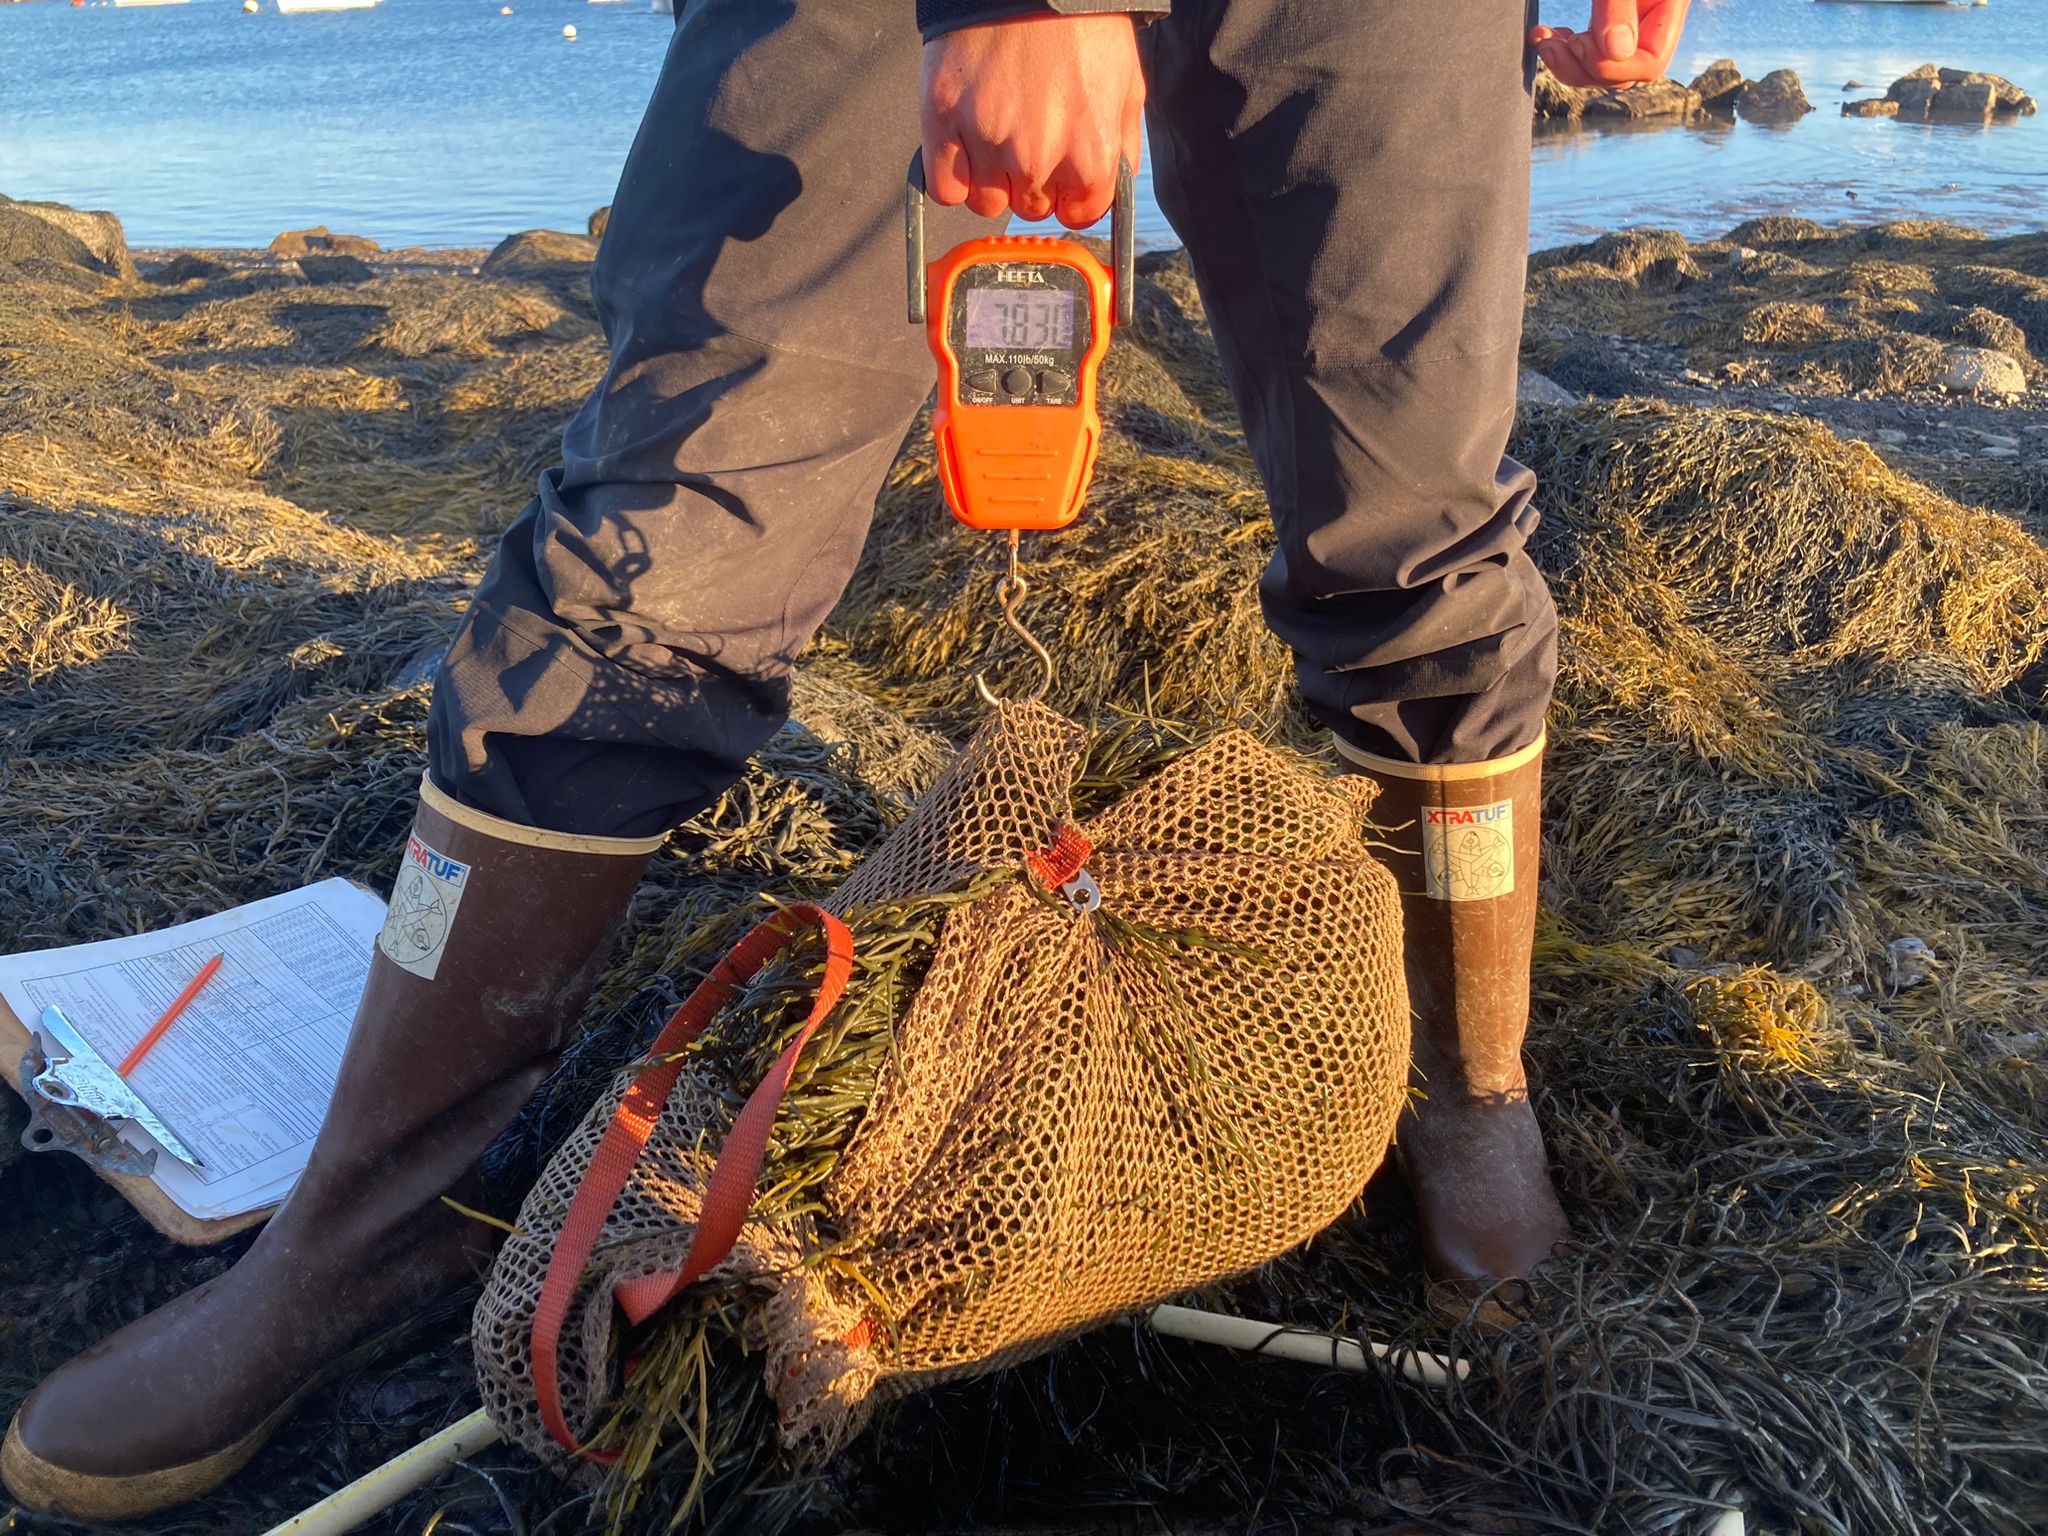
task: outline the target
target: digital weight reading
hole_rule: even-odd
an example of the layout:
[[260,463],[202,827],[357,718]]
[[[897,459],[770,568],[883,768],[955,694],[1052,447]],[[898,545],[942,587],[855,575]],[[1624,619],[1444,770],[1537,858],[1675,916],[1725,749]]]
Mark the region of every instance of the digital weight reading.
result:
[[971,288],[965,293],[964,342],[971,349],[1068,349],[1073,346],[1075,294],[1054,289],[1015,289]]

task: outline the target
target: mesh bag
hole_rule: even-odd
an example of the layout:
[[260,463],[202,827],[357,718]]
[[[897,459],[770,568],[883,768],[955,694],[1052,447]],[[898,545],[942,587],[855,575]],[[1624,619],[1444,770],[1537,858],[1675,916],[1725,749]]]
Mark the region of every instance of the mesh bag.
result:
[[[1409,1040],[1397,890],[1363,842],[1370,781],[1313,775],[1238,732],[1196,746],[1083,825],[1073,823],[1070,797],[1086,737],[1043,707],[1010,704],[967,746],[880,849],[822,907],[789,909],[753,932],[672,1019],[652,1054],[588,1113],[531,1192],[477,1307],[473,1340],[485,1404],[508,1437],[540,1455],[601,1432],[623,1313],[640,1322],[696,1281],[744,1299],[765,1342],[765,1375],[785,1445],[807,1459],[835,1450],[860,1428],[876,1398],[1009,1364],[1167,1296],[1255,1266],[1309,1238],[1347,1209],[1384,1156],[1406,1088]],[[977,893],[947,914],[856,1125],[811,1211],[769,1221],[748,1209],[757,1189],[773,1186],[776,1106],[815,1027],[831,1020],[853,968],[846,915],[962,889]],[[826,934],[824,969],[808,1018],[737,1118],[705,1063],[682,1048],[700,1030],[718,1031],[753,977],[810,929]]]

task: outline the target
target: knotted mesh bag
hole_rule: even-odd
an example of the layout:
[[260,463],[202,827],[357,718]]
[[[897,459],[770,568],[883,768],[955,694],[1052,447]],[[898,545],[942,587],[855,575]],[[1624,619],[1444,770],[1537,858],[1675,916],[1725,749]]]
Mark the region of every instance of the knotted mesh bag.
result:
[[[475,1314],[474,1346],[485,1404],[509,1438],[542,1455],[561,1443],[609,1444],[623,1429],[605,1410],[619,1377],[620,1311],[637,1321],[708,1294],[753,1316],[784,1444],[805,1459],[831,1452],[858,1430],[876,1398],[1008,1364],[1176,1293],[1252,1267],[1305,1240],[1345,1211],[1384,1156],[1406,1088],[1409,1039],[1396,886],[1363,843],[1369,781],[1322,778],[1237,732],[1200,744],[1078,826],[1070,798],[1085,734],[1040,706],[1012,704],[986,725],[885,843],[821,908],[785,910],[743,942],[560,1148],[522,1209]],[[885,1018],[876,1068],[853,1115],[817,1198],[770,1206],[817,1140],[780,1100],[785,1086],[827,1069],[803,1054],[847,1051],[847,1016],[864,1006]],[[900,999],[879,998],[852,953],[864,924],[950,896],[920,975]],[[713,1043],[750,1017],[783,1054],[736,1117]],[[812,1004],[797,1028],[787,986],[762,1002],[763,979],[803,957]]]

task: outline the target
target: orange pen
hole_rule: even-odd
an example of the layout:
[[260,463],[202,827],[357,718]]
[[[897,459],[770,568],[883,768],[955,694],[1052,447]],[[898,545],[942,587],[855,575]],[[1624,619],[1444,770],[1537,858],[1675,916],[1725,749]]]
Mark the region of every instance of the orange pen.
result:
[[117,1068],[117,1074],[124,1078],[135,1069],[222,966],[224,955],[218,954],[207,961],[170,1006],[152,1026]]

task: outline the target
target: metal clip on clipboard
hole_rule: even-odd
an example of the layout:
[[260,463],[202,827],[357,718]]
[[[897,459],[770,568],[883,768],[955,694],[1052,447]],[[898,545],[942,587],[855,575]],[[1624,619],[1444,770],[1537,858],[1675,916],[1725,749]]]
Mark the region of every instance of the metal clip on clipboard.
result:
[[154,1171],[157,1151],[136,1149],[120,1138],[119,1124],[132,1121],[170,1153],[197,1169],[204,1165],[78,1033],[57,1007],[44,1008],[29,1049],[21,1059],[18,1081],[31,1118],[20,1140],[31,1151],[71,1151],[102,1171],[145,1177]]

